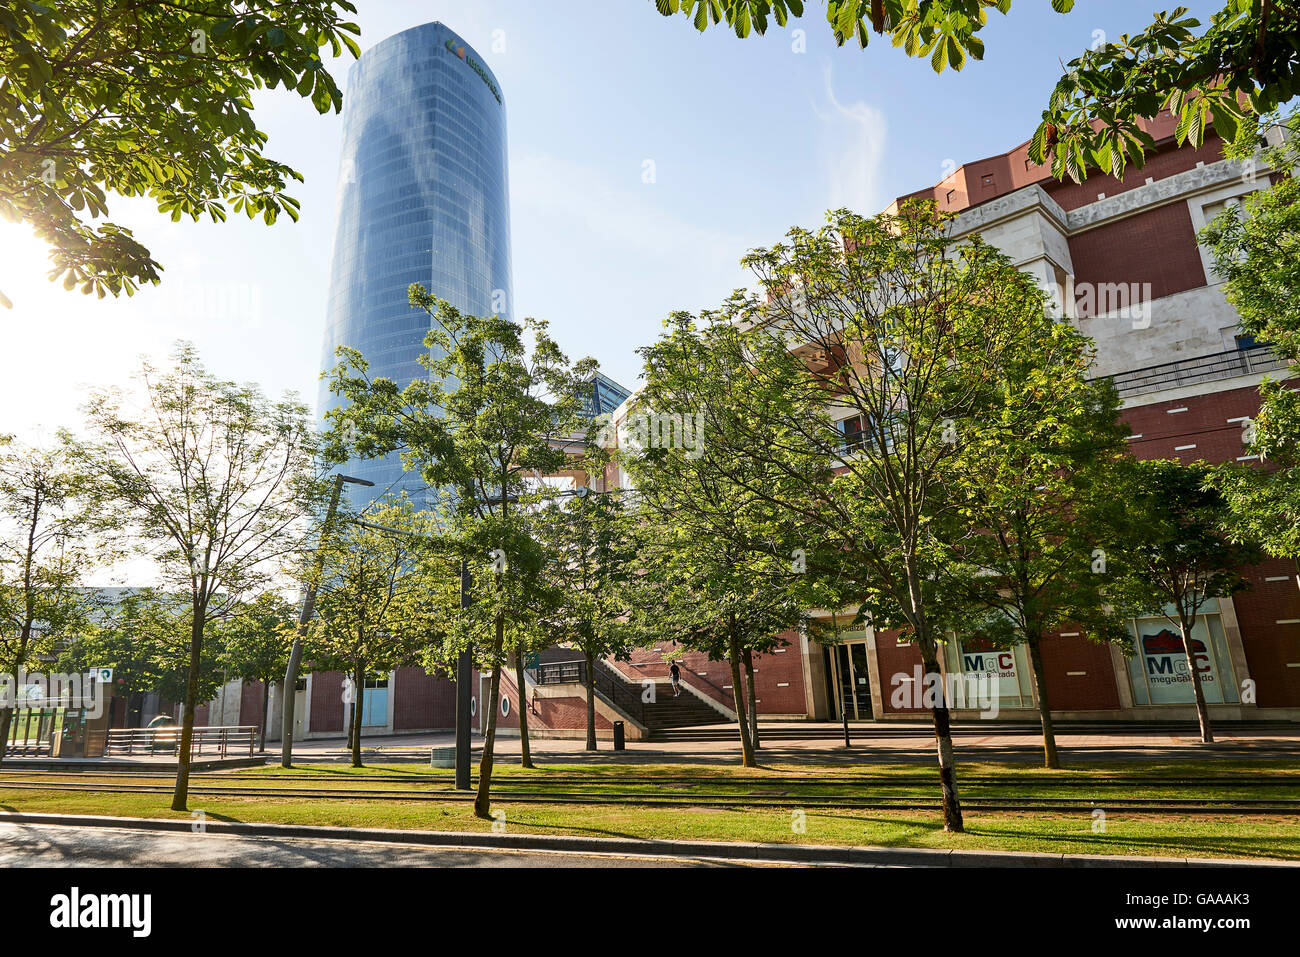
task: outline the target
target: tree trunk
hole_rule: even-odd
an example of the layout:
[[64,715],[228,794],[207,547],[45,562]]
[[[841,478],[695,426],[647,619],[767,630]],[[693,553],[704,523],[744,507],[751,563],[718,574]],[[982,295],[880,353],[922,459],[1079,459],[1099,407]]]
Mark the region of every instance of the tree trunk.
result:
[[1202,743],[1213,743],[1214,739],[1197,663],[1193,651],[1191,643],[1191,636],[1192,624],[1180,620],[1180,629],[1184,651],[1187,659],[1192,679],[1196,708]]
[[743,649],[743,662],[746,674],[748,698],[748,706],[751,740],[752,747],[756,751],[761,747],[759,737],[757,723],[757,702],[751,649],[747,647]]
[[740,657],[738,643],[733,635],[729,640],[729,649],[728,658],[732,679],[733,699],[740,732],[742,748],[742,766],[747,767],[757,767],[750,735],[741,678]]
[[8,745],[8,741],[14,708],[4,708],[0,710],[0,766],[2,766]]
[[353,682],[354,686],[352,719],[351,724],[351,763],[354,768],[362,768],[361,751],[361,731],[363,722],[364,688],[364,671],[359,665],[354,668]]
[[1031,638],[1028,643],[1032,677],[1037,700],[1043,739],[1044,753],[1044,767],[1059,770],[1061,766],[1055,740],[1053,722],[1051,717],[1041,653],[1040,638]]
[[269,716],[269,699],[273,683],[269,681],[264,681],[263,697],[262,718],[259,753],[265,753],[267,736],[267,727]]
[[534,768],[531,758],[528,723],[526,686],[523,662],[524,652],[522,644],[515,652],[515,677],[518,694],[518,716],[520,728],[521,750],[520,767],[525,768]]
[[198,691],[205,611],[196,608],[193,613],[189,669],[185,697],[181,738],[178,750],[178,769],[174,794],[171,809],[177,811],[187,811],[191,751],[194,723],[194,716]]
[[589,751],[597,750],[597,744],[595,724],[594,685],[594,656],[586,652],[586,669],[585,676],[587,713],[586,728],[586,738],[585,749]]
[[942,677],[935,653],[923,651],[923,661],[925,673],[923,694],[929,694],[933,688],[936,696],[932,711],[932,716],[937,746],[937,754],[940,772],[944,821],[944,831],[962,832],[964,828],[955,775],[955,759],[951,737],[949,709],[943,692]]
[[489,695],[485,717],[483,750],[480,765],[478,788],[474,804],[475,816],[486,819],[490,818],[490,784],[493,767],[493,752],[497,720],[499,689],[504,633],[504,619],[498,615],[490,659],[493,664]]

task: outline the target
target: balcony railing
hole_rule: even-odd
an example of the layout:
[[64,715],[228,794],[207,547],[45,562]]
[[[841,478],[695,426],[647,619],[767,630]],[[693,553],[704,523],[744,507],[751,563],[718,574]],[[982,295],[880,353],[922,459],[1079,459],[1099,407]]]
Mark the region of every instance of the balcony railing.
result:
[[585,683],[585,660],[574,660],[570,661],[539,663],[535,670],[536,684],[545,685],[571,683]]
[[1286,369],[1287,363],[1266,347],[1256,346],[1248,349],[1237,349],[1190,358],[1119,373],[1109,377],[1114,383],[1121,398],[1134,396],[1206,382],[1281,370]]

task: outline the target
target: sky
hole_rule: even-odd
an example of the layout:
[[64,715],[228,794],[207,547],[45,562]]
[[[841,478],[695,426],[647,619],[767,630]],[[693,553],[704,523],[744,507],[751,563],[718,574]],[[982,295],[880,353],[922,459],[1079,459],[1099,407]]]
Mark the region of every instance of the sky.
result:
[[[931,185],[957,165],[1008,150],[1029,138],[1064,63],[1094,43],[1147,26],[1151,8],[1138,0],[1080,0],[1070,15],[1055,14],[1047,0],[1015,0],[1010,17],[990,13],[984,61],[940,75],[876,37],[867,50],[834,46],[820,1],[799,21],[741,41],[722,26],[700,36],[684,17],[660,18],[650,0],[609,0],[580,4],[539,0],[356,0],[363,50],[401,29],[440,19],[471,43],[499,78],[508,111],[515,314],[542,318],[570,357],[595,356],[605,373],[630,388],[638,387],[639,348],[653,342],[670,312],[717,307],[733,288],[751,284],[738,261],[751,248],[773,244],[792,226],[817,227],[827,210],[843,206],[872,215],[897,196]],[[59,427],[78,429],[88,386],[127,385],[142,356],[165,357],[176,340],[192,341],[214,374],[315,403],[335,216],[341,115],[320,115],[303,99],[279,89],[255,97],[255,118],[269,137],[266,153],[305,174],[289,193],[302,202],[301,221],[170,222],[145,199],[110,198],[108,220],[131,228],[165,267],[162,283],[127,298],[98,300],[47,282],[47,253],[24,226],[0,221],[0,287],[15,305],[0,312],[0,432],[48,442]],[[1183,0],[1203,21],[1223,3]],[[328,64],[345,91],[350,57]]]

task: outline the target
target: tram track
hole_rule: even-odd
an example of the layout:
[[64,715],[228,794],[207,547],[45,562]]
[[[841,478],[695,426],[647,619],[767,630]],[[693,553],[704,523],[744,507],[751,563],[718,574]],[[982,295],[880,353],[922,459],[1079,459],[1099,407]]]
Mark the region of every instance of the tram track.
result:
[[[1026,787],[1035,789],[1077,787],[1167,787],[1204,786],[1254,790],[1263,787],[1300,787],[1300,776],[1274,776],[1253,774],[1248,777],[1218,776],[1184,777],[1134,776],[1107,779],[1082,776],[1035,779],[1013,779],[973,775],[959,778],[963,787]],[[705,785],[732,788],[763,786],[812,787],[842,786],[865,789],[886,786],[929,786],[938,780],[904,780],[842,776],[799,777],[789,779],[773,777],[734,778],[680,775],[647,775],[638,777],[629,784],[684,786]],[[250,781],[269,782],[309,780],[319,784],[394,783],[450,786],[454,780],[453,775],[358,775],[347,780],[312,771],[261,773],[214,771],[194,772],[190,780]],[[9,775],[20,774],[33,777],[175,780],[175,772],[120,770],[65,771],[0,767],[0,788]],[[566,784],[589,786],[620,782],[595,775],[552,775],[542,771],[536,776],[496,775],[494,787],[522,784]]]

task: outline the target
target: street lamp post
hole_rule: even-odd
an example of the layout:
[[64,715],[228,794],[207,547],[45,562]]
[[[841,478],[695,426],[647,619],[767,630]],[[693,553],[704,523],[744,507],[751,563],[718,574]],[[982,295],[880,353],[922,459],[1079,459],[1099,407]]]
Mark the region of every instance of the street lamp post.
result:
[[[473,689],[473,645],[458,653],[455,684],[456,688],[456,789],[471,790],[471,732]],[[467,559],[462,557],[460,564],[460,605],[462,610],[467,610],[473,604],[472,578]],[[592,493],[590,489],[580,487],[555,493],[555,497],[575,496],[582,499]],[[359,525],[366,527],[398,534],[414,534],[408,531],[360,521]],[[493,499],[483,499],[484,504],[490,505],[520,501],[521,497],[516,495]],[[616,489],[596,495],[612,494],[623,490]]]
[[334,484],[316,553],[312,575],[308,581],[298,624],[292,645],[283,687],[281,743],[281,763],[284,768],[292,768],[293,729],[297,681],[302,652],[302,642],[309,623],[314,613],[317,585],[323,570],[325,555],[324,545],[331,532],[341,496],[342,487],[345,483],[373,487],[374,483],[364,479],[347,476],[340,473],[334,476]]
[[[468,646],[458,654],[456,681],[456,789],[469,791],[471,787],[471,685],[473,673],[473,646]],[[462,610],[467,610],[472,602],[472,581],[467,559],[462,557],[460,565],[460,598]]]

